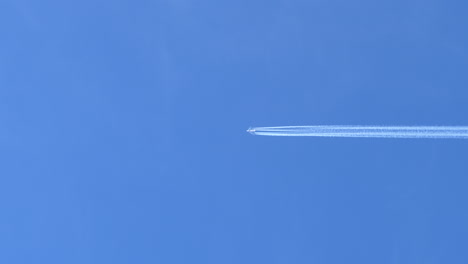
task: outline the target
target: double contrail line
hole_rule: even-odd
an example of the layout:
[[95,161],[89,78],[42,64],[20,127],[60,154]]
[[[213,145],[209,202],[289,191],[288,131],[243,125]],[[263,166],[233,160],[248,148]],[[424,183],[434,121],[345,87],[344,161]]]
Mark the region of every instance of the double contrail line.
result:
[[369,126],[347,125],[326,125],[322,126],[289,126],[267,127],[258,127],[250,128],[246,131],[254,135],[271,136],[300,136],[323,137],[354,137],[377,138],[422,138],[441,139],[445,138],[456,139],[468,139],[468,126]]

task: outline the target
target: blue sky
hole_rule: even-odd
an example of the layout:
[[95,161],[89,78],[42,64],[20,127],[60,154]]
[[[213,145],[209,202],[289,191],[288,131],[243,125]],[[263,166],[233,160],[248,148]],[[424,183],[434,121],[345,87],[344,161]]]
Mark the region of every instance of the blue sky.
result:
[[258,137],[244,132],[250,126],[315,125],[467,125],[468,3],[464,1],[420,0],[368,1],[306,0],[202,1],[176,0],[162,1],[109,1],[5,0],[0,3],[0,163],[0,263],[315,263],[391,263],[468,263],[467,155],[468,140],[426,140]]

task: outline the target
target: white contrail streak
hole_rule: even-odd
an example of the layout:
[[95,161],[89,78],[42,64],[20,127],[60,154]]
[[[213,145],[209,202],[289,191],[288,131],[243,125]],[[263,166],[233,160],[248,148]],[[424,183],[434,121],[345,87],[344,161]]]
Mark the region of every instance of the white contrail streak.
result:
[[464,139],[468,139],[468,126],[355,126],[345,125],[347,126],[328,125],[326,126],[291,126],[269,127],[260,127],[250,128],[246,131],[254,135],[273,136],[303,136],[326,137],[356,137],[379,138],[441,138]]

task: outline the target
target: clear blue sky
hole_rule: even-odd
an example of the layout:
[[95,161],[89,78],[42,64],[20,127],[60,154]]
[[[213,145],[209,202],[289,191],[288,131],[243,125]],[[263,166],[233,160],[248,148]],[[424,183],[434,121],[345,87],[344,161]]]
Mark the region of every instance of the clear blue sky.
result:
[[258,137],[244,132],[250,126],[341,124],[368,125],[468,125],[468,1],[447,0],[346,1],[342,0],[256,0],[222,1],[158,0],[153,1],[107,0],[58,1],[2,0],[0,8],[0,263],[92,263],[231,264],[268,263],[365,264],[468,263],[468,140],[422,140]]

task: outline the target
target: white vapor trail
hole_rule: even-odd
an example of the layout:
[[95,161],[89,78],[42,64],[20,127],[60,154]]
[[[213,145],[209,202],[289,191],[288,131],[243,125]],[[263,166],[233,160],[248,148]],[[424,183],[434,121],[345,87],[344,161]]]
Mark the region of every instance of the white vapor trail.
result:
[[364,126],[348,125],[344,126],[330,125],[324,126],[291,126],[269,127],[260,127],[250,128],[246,131],[254,135],[273,136],[302,136],[325,137],[356,137],[379,138],[441,138],[464,139],[468,139],[468,126]]

